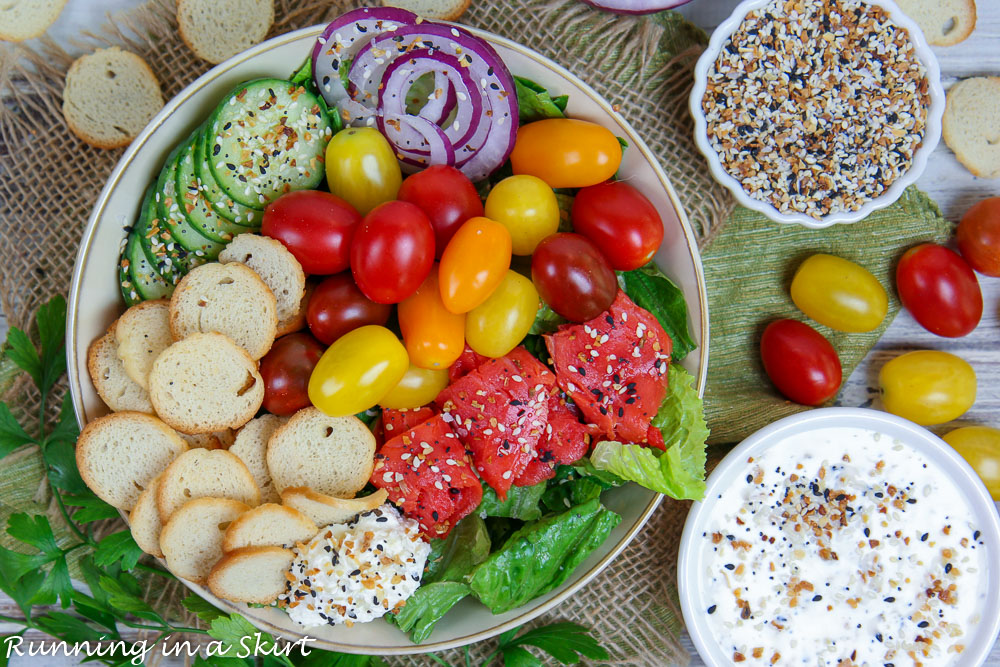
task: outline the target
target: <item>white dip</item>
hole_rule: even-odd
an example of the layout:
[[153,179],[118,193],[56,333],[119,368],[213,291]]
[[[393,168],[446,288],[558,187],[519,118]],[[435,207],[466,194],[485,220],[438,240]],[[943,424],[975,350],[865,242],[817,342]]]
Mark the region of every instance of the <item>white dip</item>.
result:
[[296,548],[285,592],[279,596],[278,605],[286,610],[293,620],[305,626],[332,625],[342,623],[348,626],[373,620],[402,605],[419,586],[430,547],[421,537],[417,521],[404,519],[392,505],[385,504],[380,507],[361,514],[345,524],[334,524],[324,528],[309,542]]
[[705,566],[704,610],[716,641],[735,663],[810,665],[945,665],[956,661],[980,616],[986,593],[979,579],[985,572],[987,554],[967,499],[916,450],[877,432],[858,428],[836,428],[792,436],[769,448],[762,457],[747,461],[746,476],[717,496],[701,544],[701,561]]

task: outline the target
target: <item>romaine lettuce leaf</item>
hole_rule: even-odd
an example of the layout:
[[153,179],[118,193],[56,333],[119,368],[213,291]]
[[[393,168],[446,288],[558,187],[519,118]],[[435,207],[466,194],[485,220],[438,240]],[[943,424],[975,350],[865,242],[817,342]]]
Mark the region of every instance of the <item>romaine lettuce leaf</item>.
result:
[[661,430],[667,447],[665,452],[648,447],[611,441],[601,441],[595,447],[590,458],[595,467],[674,498],[699,500],[703,498],[706,456],[705,445],[709,432],[703,416],[702,403],[694,387],[694,378],[682,367],[672,364],[669,370],[669,390],[652,424]]
[[519,76],[514,76],[519,112],[519,119],[522,124],[548,118],[560,118],[565,117],[564,111],[569,98],[564,95],[553,99],[545,88],[533,81]]
[[511,535],[504,545],[473,571],[469,584],[474,594],[495,614],[506,612],[550,591],[563,583],[577,566],[585,560],[596,547],[600,545],[622,518],[602,506],[597,498],[562,513],[548,516],[526,525]]
[[559,483],[549,486],[542,498],[542,502],[548,511],[559,512],[571,507],[584,503],[599,497],[604,489],[594,478],[576,476],[571,479],[567,479]]
[[394,614],[387,614],[386,618],[397,625],[402,631],[407,632],[415,643],[421,643],[429,637],[436,623],[456,604],[471,592],[468,585],[460,582],[443,581],[424,585],[417,589],[400,610]]
[[637,305],[651,313],[660,323],[673,342],[672,361],[679,362],[691,351],[697,347],[689,332],[687,306],[682,291],[659,270],[654,262],[635,270],[620,273],[623,290]]
[[446,538],[430,540],[431,549],[422,579],[422,585],[443,581],[462,581],[466,575],[487,558],[491,547],[491,542],[482,518],[475,512],[460,521]]
[[542,513],[539,507],[539,502],[546,489],[546,481],[535,485],[525,487],[513,486],[509,489],[506,500],[501,502],[492,488],[487,484],[483,482],[483,495],[481,503],[476,512],[481,516],[504,517],[528,521],[539,518]]

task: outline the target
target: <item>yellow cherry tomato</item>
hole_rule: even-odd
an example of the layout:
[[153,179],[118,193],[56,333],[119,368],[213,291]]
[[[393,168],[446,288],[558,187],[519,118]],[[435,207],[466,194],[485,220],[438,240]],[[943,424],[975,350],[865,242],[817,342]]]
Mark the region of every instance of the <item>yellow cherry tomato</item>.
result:
[[882,367],[879,377],[883,406],[886,411],[925,426],[947,422],[957,418],[966,412],[976,402],[976,373],[966,361],[950,353],[932,350],[921,350],[904,354],[891,360]]
[[540,178],[553,188],[575,188],[595,185],[611,178],[618,170],[622,157],[622,147],[615,135],[603,126],[583,120],[555,118],[537,121],[521,126],[518,131],[515,145],[510,157],[514,174],[529,174]]
[[432,402],[437,396],[449,383],[449,374],[447,369],[435,370],[421,368],[411,363],[404,375],[393,389],[380,400],[379,404],[384,408],[400,410],[418,408]]
[[960,427],[942,437],[970,464],[981,479],[994,500],[1000,501],[1000,430],[995,428],[980,426]]
[[334,135],[326,149],[325,164],[327,180],[331,193],[347,201],[363,216],[379,204],[395,199],[402,182],[401,170],[393,150],[383,135],[373,128],[347,128]]
[[539,306],[539,295],[531,280],[512,270],[508,270],[500,284],[487,300],[469,312],[466,317],[465,337],[470,347],[479,354],[493,358],[502,357],[515,348],[528,333],[535,319]]
[[465,313],[482,304],[498,286],[510,266],[512,251],[511,235],[504,225],[484,217],[475,217],[465,222],[455,233],[442,254],[439,273],[441,298],[445,308],[453,313]]
[[791,297],[797,307],[810,318],[835,330],[847,332],[865,332],[874,330],[881,324],[888,311],[888,297],[885,289],[869,271],[854,262],[829,254],[816,254],[805,260],[798,268],[791,284]]
[[485,216],[504,225],[510,233],[512,240],[512,252],[516,255],[531,255],[541,240],[557,231],[560,219],[560,210],[555,193],[543,180],[531,175],[516,175],[504,179],[495,185],[488,195],[485,204]]
[[406,372],[409,362],[405,348],[392,331],[382,326],[368,325],[353,330],[339,338],[325,351],[311,374],[308,387],[308,395],[313,405],[328,416],[337,417],[352,415],[374,407],[400,380]]
[[439,282],[439,265],[434,265],[427,277],[414,294],[398,304],[398,317],[404,342],[412,364],[425,369],[446,369],[459,358],[464,348],[465,315],[453,313],[446,309],[442,300]]

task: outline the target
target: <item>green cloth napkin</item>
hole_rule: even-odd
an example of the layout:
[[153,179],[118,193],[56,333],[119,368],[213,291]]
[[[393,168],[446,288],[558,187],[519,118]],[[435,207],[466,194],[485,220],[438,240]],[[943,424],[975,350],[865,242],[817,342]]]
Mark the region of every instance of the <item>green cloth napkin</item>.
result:
[[[944,243],[952,234],[953,224],[943,218],[936,203],[912,185],[899,201],[857,223],[837,225],[821,230],[772,222],[761,214],[737,206],[722,230],[702,252],[709,301],[710,337],[708,381],[705,396],[706,417],[711,431],[710,444],[734,443],[778,419],[810,408],[790,402],[777,393],[764,372],[759,355],[759,338],[765,326],[776,319],[791,318],[806,322],[827,337],[839,353],[845,381],[891,323],[901,306],[895,291],[895,269],[898,258],[907,248],[922,242]],[[816,253],[834,254],[855,262],[869,270],[889,292],[889,312],[881,327],[869,333],[846,333],[835,331],[808,319],[791,301],[789,290],[792,277],[802,260]]]

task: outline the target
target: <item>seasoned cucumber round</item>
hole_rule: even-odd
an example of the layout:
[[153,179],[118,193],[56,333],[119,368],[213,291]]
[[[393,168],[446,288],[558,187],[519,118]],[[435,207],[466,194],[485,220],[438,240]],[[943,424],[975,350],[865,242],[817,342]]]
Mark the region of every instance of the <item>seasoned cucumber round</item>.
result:
[[220,187],[237,202],[249,206],[263,206],[288,191],[313,188],[323,179],[325,148],[332,134],[331,124],[317,97],[302,86],[278,79],[261,79],[241,84],[220,103],[210,120],[207,132],[208,164]]
[[169,297],[174,287],[162,277],[150,260],[143,247],[143,242],[150,230],[149,223],[154,215],[155,206],[153,198],[153,187],[149,187],[145,194],[138,218],[127,238],[119,265],[119,275],[123,296],[130,307],[139,301]]
[[197,131],[194,136],[185,143],[178,157],[176,175],[176,189],[178,202],[187,219],[196,230],[211,240],[222,243],[228,243],[234,236],[250,230],[247,227],[235,224],[221,217],[214,209],[203,195],[195,171],[194,163],[195,143],[202,137]]
[[206,125],[198,131],[195,147],[194,164],[197,177],[200,182],[203,194],[219,215],[235,224],[255,229],[259,228],[262,221],[263,205],[252,207],[235,202],[229,195],[224,192],[218,184],[206,158]]
[[156,201],[161,225],[167,229],[175,242],[195,257],[189,261],[190,269],[197,263],[214,260],[225,246],[205,236],[189,223],[177,195],[176,188],[177,161],[181,151],[179,146],[171,155],[161,170],[156,186],[154,197]]

